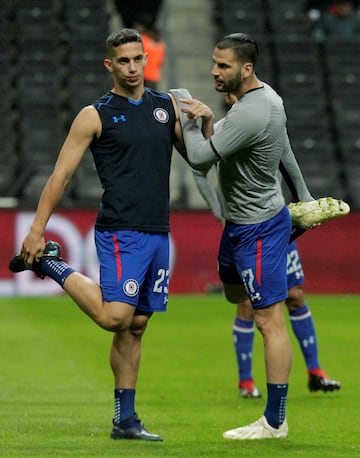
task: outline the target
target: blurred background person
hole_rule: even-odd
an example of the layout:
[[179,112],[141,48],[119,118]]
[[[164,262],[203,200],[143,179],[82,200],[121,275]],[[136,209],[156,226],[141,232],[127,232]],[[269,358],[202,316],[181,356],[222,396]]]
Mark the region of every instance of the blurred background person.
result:
[[349,0],[337,0],[323,13],[321,21],[322,27],[326,38],[347,39],[360,38],[360,17],[356,6],[356,2]]
[[162,75],[162,69],[166,55],[166,47],[165,43],[161,38],[160,29],[154,24],[146,24],[146,21],[141,19],[135,23],[134,28],[138,30],[141,35],[144,45],[144,50],[148,55],[148,61],[144,71],[144,78],[145,86],[153,89],[158,90]]
[[347,40],[355,38],[356,39],[360,38],[360,19],[359,2],[352,0],[310,0],[306,2],[305,6],[309,19],[315,24],[323,39],[334,39]]

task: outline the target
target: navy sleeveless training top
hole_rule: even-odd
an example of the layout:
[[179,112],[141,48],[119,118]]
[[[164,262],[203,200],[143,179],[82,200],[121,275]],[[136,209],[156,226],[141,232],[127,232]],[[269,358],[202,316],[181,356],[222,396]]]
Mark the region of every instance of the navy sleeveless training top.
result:
[[108,92],[93,104],[99,114],[102,124],[102,132],[100,137],[92,142],[90,147],[101,183],[104,190],[99,213],[94,227],[99,231],[133,230],[145,232],[169,232],[169,176],[176,118],[171,99],[168,95],[146,88],[142,100],[136,101]]

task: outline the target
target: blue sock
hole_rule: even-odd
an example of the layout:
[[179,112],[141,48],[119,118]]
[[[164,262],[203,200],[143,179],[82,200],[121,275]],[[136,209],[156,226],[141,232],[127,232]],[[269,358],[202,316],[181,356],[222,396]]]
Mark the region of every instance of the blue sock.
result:
[[318,360],[318,352],[315,328],[311,313],[307,305],[305,305],[290,312],[290,320],[293,331],[299,342],[308,370],[321,367]]
[[278,428],[284,422],[286,415],[286,402],[287,398],[288,384],[271,384],[267,383],[267,394],[268,392],[267,402],[264,414],[270,426],[274,428]]
[[239,381],[252,380],[252,355],[254,335],[255,332],[254,327],[254,322],[240,319],[236,317],[233,325],[232,332],[238,368]]
[[114,409],[115,411],[113,423],[118,424],[123,421],[131,417],[135,414],[135,393],[136,393],[135,389],[114,389]]
[[42,272],[51,278],[55,281],[62,287],[65,281],[69,275],[76,271],[64,262],[51,259],[42,258],[40,261],[40,268]]

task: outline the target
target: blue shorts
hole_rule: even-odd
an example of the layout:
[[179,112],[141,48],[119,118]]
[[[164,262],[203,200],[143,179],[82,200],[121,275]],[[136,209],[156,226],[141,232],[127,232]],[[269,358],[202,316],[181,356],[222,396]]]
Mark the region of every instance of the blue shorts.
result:
[[135,306],[137,310],[148,312],[166,311],[168,299],[169,259],[169,240],[168,233],[147,233],[132,231],[99,232],[95,230],[95,241],[100,267],[100,283],[104,302],[124,302]]
[[288,289],[286,272],[288,243],[291,229],[291,220],[288,210],[286,206],[272,218],[262,223],[245,225],[238,225],[227,222],[221,239],[218,260],[219,277],[224,284],[244,284],[248,295],[254,308],[263,308],[286,299]]
[[288,245],[287,260],[287,276],[288,288],[304,284],[304,274],[298,249],[295,241],[294,241]]

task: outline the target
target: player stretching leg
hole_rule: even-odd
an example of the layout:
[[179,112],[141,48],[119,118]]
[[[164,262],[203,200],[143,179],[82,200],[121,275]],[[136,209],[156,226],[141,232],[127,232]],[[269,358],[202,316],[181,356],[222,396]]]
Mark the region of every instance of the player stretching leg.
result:
[[[112,88],[78,113],[63,144],[53,171],[42,192],[32,224],[22,244],[20,253],[9,263],[10,270],[16,273],[29,268],[42,278],[47,275],[61,285],[82,311],[90,317],[97,325],[113,334],[110,356],[110,363],[114,378],[114,413],[111,438],[162,441],[162,436],[147,432],[136,413],[135,398],[141,351],[141,341],[149,320],[154,312],[164,312],[167,306],[169,261],[169,175],[173,147],[184,153],[177,106],[169,94],[156,92],[144,87],[144,74],[147,58],[140,34],[134,29],[124,29],[110,35],[106,42],[107,55],[104,60],[104,69],[112,75],[113,83]],[[95,241],[100,267],[100,284],[74,270],[61,260],[59,244],[51,241],[45,242],[46,225],[61,199],[88,148],[91,150],[99,178],[104,191],[95,225]]]

